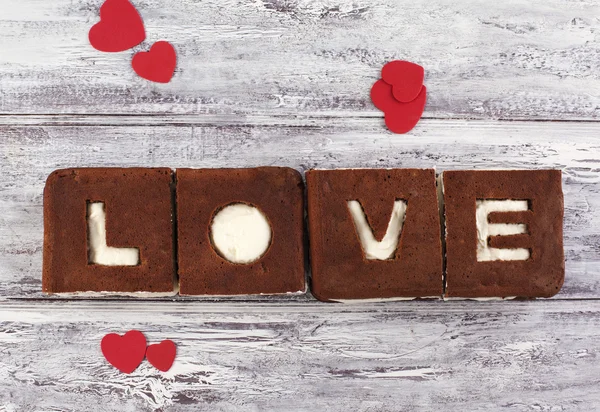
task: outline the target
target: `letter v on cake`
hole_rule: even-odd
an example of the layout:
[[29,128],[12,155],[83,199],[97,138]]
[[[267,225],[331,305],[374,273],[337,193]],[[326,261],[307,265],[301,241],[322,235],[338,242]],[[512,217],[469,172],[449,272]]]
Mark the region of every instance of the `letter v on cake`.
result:
[[344,170],[309,170],[306,175],[308,194],[308,214],[312,277],[311,290],[318,299],[326,301],[337,301],[371,299],[395,299],[423,297],[440,297],[442,293],[442,259],[441,232],[438,208],[435,171],[431,169],[348,169]]

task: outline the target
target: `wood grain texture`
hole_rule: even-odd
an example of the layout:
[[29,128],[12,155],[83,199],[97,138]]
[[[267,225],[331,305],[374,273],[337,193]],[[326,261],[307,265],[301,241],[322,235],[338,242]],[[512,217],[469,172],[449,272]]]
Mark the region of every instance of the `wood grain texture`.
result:
[[[600,301],[540,301],[536,302],[460,303],[405,303],[352,306],[320,304],[285,305],[243,304],[200,304],[70,303],[0,304],[0,411],[11,411],[102,411],[386,411],[578,411],[595,410],[600,402],[598,369],[600,354]],[[162,374],[146,363],[130,375],[121,374],[104,360],[100,351],[100,339],[108,332],[122,333],[133,328],[143,330],[151,344],[170,337],[178,344],[178,354],[172,370]]]
[[[517,0],[482,4],[480,0],[444,1],[416,0],[147,0],[134,2],[144,18],[149,39],[133,51],[112,54],[95,51],[87,42],[87,32],[98,19],[98,10],[103,0],[3,0],[0,21],[0,113],[11,114],[101,113],[106,114],[192,114],[273,115],[294,117],[300,115],[381,116],[369,101],[369,91],[385,61],[404,58],[425,66],[428,97],[427,118],[600,119],[600,4],[595,0]],[[178,52],[178,68],[174,80],[168,85],[152,84],[136,76],[130,66],[132,55],[161,39],[172,41]]]
[[[87,32],[96,21],[102,0],[2,0],[0,23],[0,412],[33,411],[418,411],[591,411],[599,409],[600,334],[600,3],[595,0],[519,0],[483,2],[476,0],[133,0],[145,20],[149,39],[133,51],[111,54],[96,52],[87,42]],[[89,301],[50,300],[41,294],[42,230],[42,190],[46,176],[55,168],[86,166],[249,167],[264,165],[290,166],[296,169],[354,167],[436,167],[440,170],[482,168],[560,168],[564,171],[566,283],[556,299],[524,302],[400,302],[375,305],[326,305],[304,295],[280,298],[246,297],[218,302],[101,300]],[[381,114],[369,102],[369,91],[385,61],[405,58],[425,66],[428,101],[424,120],[407,136],[390,135],[384,128]],[[172,371],[162,374],[145,363],[131,375],[120,374],[103,360],[98,344],[104,333],[143,329],[152,344],[168,337],[178,343],[179,355]],[[129,66],[134,53],[161,39],[174,43],[180,60],[172,83],[154,85],[136,76]]]
[[303,171],[311,168],[394,167],[436,167],[440,170],[481,168],[561,168],[564,172],[566,281],[559,298],[600,298],[600,127],[600,123],[512,122],[423,120],[410,135],[400,136],[384,132],[379,119],[333,119],[319,122],[294,120],[286,125],[279,119],[268,125],[263,119],[259,124],[238,124],[220,123],[215,119],[209,124],[149,126],[0,126],[0,297],[41,297],[42,227],[42,191],[46,176],[54,169],[65,167],[90,166],[247,167],[266,165],[288,166]]

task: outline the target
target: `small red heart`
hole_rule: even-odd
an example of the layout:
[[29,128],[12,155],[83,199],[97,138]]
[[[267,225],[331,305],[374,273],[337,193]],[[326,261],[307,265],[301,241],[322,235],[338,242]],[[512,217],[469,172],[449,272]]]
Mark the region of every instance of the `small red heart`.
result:
[[394,133],[401,134],[407,133],[414,128],[421,118],[426,104],[426,87],[422,85],[422,89],[417,98],[410,102],[406,103],[399,103],[400,107],[397,109],[393,109],[385,113],[385,122],[388,129]]
[[176,355],[176,346],[174,342],[170,340],[163,340],[162,342],[148,346],[146,353],[146,356],[149,362],[156,368],[161,371],[165,372],[169,370],[172,366]]
[[410,102],[404,103],[397,101],[394,97],[392,91],[392,86],[382,80],[378,80],[373,86],[371,90],[371,98],[376,107],[384,112],[385,116],[385,122],[388,129],[394,133],[403,134],[413,129],[420,119],[424,110],[426,102],[426,87],[422,86],[417,98]]
[[89,40],[92,46],[99,51],[108,52],[119,52],[127,50],[141,43],[146,37],[145,31],[142,19],[135,7],[127,0],[106,0],[100,9],[100,22],[93,26],[89,32]]
[[393,61],[386,64],[382,70],[382,79],[387,83],[393,87],[393,97],[400,102],[410,102],[414,100],[418,97],[424,82],[424,67],[407,61]]
[[176,54],[175,50],[171,44],[165,41],[159,41],[154,44],[148,52],[140,52],[134,55],[132,62],[132,66],[135,72],[141,77],[154,82],[163,83],[168,83],[173,76],[176,65]]
[[394,98],[392,90],[392,86],[381,79],[379,79],[372,87],[370,95],[371,95],[371,99],[375,106],[381,111],[386,112],[393,109],[397,107],[400,103]]
[[143,334],[136,330],[132,330],[121,336],[114,333],[109,334],[104,337],[101,342],[101,349],[104,356],[108,362],[122,372],[129,374],[135,370],[140,365],[144,358],[146,351],[146,340]]

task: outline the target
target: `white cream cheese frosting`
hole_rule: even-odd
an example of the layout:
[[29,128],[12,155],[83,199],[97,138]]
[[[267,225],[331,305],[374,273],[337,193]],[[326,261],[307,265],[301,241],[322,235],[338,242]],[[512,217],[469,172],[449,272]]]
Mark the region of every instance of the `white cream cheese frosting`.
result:
[[104,203],[99,202],[88,203],[87,212],[88,236],[88,258],[90,263],[106,266],[135,266],[140,263],[139,248],[119,248],[107,246],[106,233],[106,216]]
[[489,223],[488,218],[489,214],[493,212],[516,212],[528,210],[528,202],[525,200],[476,200],[476,221],[478,242],[477,243],[477,261],[504,261],[527,260],[530,256],[530,250],[521,248],[507,249],[493,248],[489,246],[488,240],[490,236],[508,236],[528,233],[526,224],[509,224]]
[[251,263],[261,258],[267,250],[271,242],[272,232],[271,227],[265,215],[257,208],[248,204],[236,203],[227,206],[217,212],[213,219],[211,226],[211,239],[213,245],[221,256],[232,263],[241,264]]
[[397,249],[401,232],[406,215],[407,203],[403,200],[395,200],[393,209],[385,235],[381,241],[377,241],[370,226],[367,221],[362,205],[357,200],[352,200],[348,202],[348,207],[352,216],[357,233],[366,259],[375,260],[386,260],[393,257]]

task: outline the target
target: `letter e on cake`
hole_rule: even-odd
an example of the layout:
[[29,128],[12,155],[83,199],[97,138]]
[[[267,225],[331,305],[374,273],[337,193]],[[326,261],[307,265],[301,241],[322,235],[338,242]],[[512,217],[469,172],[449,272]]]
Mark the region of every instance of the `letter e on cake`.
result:
[[496,171],[449,171],[443,173],[446,231],[446,296],[471,298],[550,297],[559,292],[564,280],[563,221],[563,197],[560,170],[500,170]]

